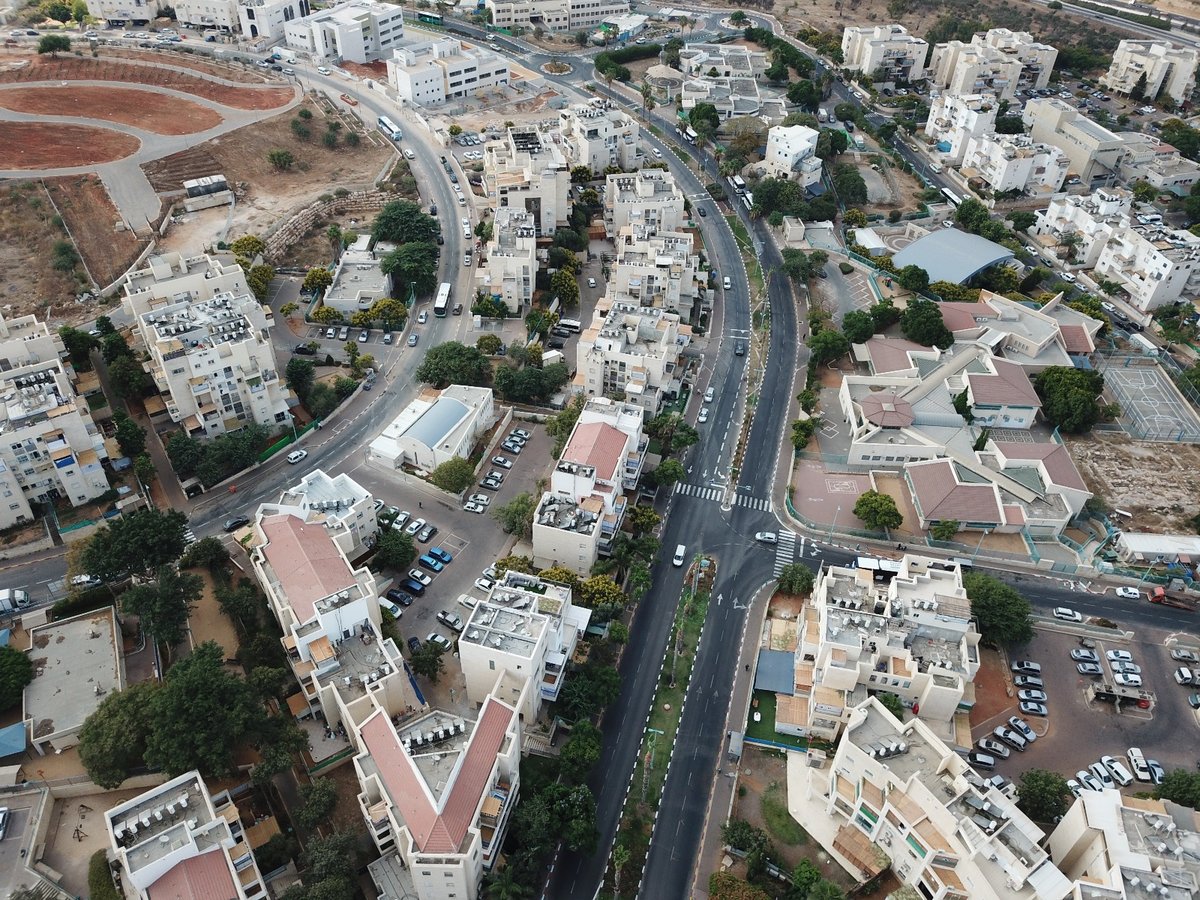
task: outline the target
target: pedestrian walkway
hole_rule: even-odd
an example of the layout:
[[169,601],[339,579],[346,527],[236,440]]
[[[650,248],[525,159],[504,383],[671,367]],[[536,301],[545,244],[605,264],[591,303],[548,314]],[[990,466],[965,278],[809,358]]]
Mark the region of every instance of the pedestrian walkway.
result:
[[[716,502],[723,502],[725,495],[725,488],[696,485],[678,481],[675,486],[674,493]],[[745,495],[736,495],[732,501],[733,505],[737,505],[746,508],[767,512],[771,511],[772,505],[769,499]]]
[[782,530],[777,533],[776,556],[773,571],[773,576],[778,578],[784,567],[793,563],[795,556],[796,535],[790,531]]

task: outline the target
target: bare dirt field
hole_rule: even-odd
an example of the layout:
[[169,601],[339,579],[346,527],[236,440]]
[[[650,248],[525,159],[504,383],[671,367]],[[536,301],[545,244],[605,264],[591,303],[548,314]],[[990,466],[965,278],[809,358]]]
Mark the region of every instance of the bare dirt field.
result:
[[59,299],[73,295],[77,286],[70,274],[57,271],[50,264],[53,246],[56,241],[68,240],[66,233],[55,221],[55,213],[44,187],[37,181],[8,182],[0,192],[0,292],[13,307],[12,315],[43,314],[50,298]]
[[152,91],[73,84],[59,87],[49,86],[4,89],[0,90],[0,106],[18,112],[41,115],[63,115],[111,121],[166,135],[189,134],[206,130],[222,123],[223,117],[209,107]]
[[102,182],[94,174],[43,180],[73,238],[77,249],[95,281],[102,286],[110,284],[133,262],[145,244],[128,230],[119,230],[116,225],[122,221]]
[[1088,487],[1111,507],[1123,509],[1134,514],[1134,530],[1143,531],[1190,533],[1193,529],[1190,519],[1200,511],[1200,445],[1137,442],[1124,435],[1094,432],[1088,436],[1067,438],[1071,453]]
[[227,80],[251,84],[271,84],[273,80],[264,70],[243,65],[225,64],[205,60],[180,52],[149,50],[139,50],[111,47],[106,47],[102,53],[102,58],[117,58],[189,69],[223,78]]
[[269,110],[285,105],[295,96],[291,87],[232,87],[216,83],[195,75],[166,68],[113,59],[78,57],[66,57],[55,59],[25,57],[14,64],[8,59],[0,73],[0,82],[11,83],[93,80],[141,84],[172,89],[218,102],[234,108],[250,110]]
[[0,169],[39,169],[67,165],[87,165],[114,161],[133,154],[142,144],[136,137],[104,129],[73,125],[15,122],[6,122],[4,126],[5,140],[0,143]]

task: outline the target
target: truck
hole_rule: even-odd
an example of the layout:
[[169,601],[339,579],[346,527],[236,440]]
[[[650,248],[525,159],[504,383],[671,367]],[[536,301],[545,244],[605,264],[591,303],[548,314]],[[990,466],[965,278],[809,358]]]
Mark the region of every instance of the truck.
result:
[[1156,586],[1149,592],[1148,597],[1149,602],[1184,610],[1190,612],[1194,612],[1200,604],[1200,598],[1182,591],[1182,584],[1174,581],[1171,586],[1167,588]]
[[30,597],[27,591],[19,589],[4,589],[0,591],[0,612],[14,612],[30,605],[31,601]]

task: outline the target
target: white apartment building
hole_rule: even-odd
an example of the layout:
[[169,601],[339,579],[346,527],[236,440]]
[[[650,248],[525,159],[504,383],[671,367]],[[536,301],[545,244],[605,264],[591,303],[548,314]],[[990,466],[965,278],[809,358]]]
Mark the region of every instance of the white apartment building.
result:
[[629,14],[630,8],[628,0],[486,0],[485,9],[491,13],[491,23],[498,28],[540,28],[551,32],[576,31],[594,28],[606,19]]
[[1057,192],[1067,177],[1069,161],[1065,153],[1056,146],[1034,142],[1028,135],[993,135],[976,136],[969,139],[959,173],[968,179],[979,178],[993,192],[1019,191],[1037,196]]
[[855,880],[866,880],[889,866],[912,895],[937,900],[1044,900],[1092,896],[1080,885],[1078,894],[1041,845],[1044,834],[1017,806],[1011,786],[1001,790],[991,780],[983,778],[921,719],[907,719],[902,725],[873,698],[852,709],[845,735],[829,759],[819,751],[788,754],[788,811]]
[[677,98],[681,109],[687,111],[702,103],[713,105],[722,121],[744,116],[758,117],[770,125],[781,123],[790,110],[785,99],[778,97],[766,97],[760,92],[758,79],[749,77],[695,76],[684,79]]
[[616,241],[616,260],[610,271],[606,287],[609,298],[676,313],[684,324],[697,321],[702,313],[711,309],[713,292],[707,288],[707,277],[695,247],[693,234],[669,231],[658,231],[647,225],[629,225],[619,231]]
[[495,209],[510,208],[527,211],[531,216],[537,236],[552,236],[557,226],[567,224],[570,212],[570,169],[562,145],[562,138],[556,130],[539,128],[535,126],[513,126],[502,139],[485,143],[483,181],[487,195]]
[[1184,295],[1193,296],[1200,290],[1200,238],[1185,230],[1153,225],[1149,226],[1133,225],[1116,231],[1101,250],[1094,271],[1097,276],[1119,283],[1128,296],[1125,301],[1143,316],[1143,324],[1147,323],[1153,310],[1181,299]]
[[787,127],[778,124],[768,130],[765,156],[762,167],[768,177],[798,180],[806,189],[820,182],[823,161],[816,155],[818,132],[810,127],[799,125]]
[[490,592],[470,613],[457,645],[468,699],[482,707],[493,694],[498,672],[507,672],[526,682],[529,686],[513,704],[524,721],[535,722],[544,703],[556,701],[567,676],[567,666],[574,654],[579,638],[587,630],[592,611],[573,605],[570,587],[515,571],[507,571]]
[[269,427],[288,421],[287,388],[278,371],[270,336],[273,319],[251,294],[240,266],[213,256],[184,258],[176,252],[149,258],[146,268],[127,274],[122,307],[133,319],[150,358],[147,369],[164,398],[171,421],[182,424],[189,435],[213,437],[253,422]]
[[373,497],[368,491],[344,472],[331,476],[319,468],[304,475],[298,483],[284,490],[277,505],[279,510],[293,512],[305,521],[323,524],[331,538],[348,560],[357,559],[373,547],[379,529]]
[[594,98],[590,103],[575,104],[559,113],[559,130],[564,140],[570,166],[586,165],[598,176],[613,167],[629,172],[637,167],[640,127],[636,121],[610,101]]
[[184,900],[221,897],[230,900],[250,900],[268,897],[266,886],[254,856],[240,815],[227,790],[213,796],[198,771],[194,770],[166,782],[103,812],[113,859],[120,865],[122,881],[139,900],[169,897]]
[[307,53],[315,59],[352,62],[361,64],[387,58],[404,37],[403,10],[400,6],[368,0],[348,0],[338,5],[313,12],[296,21],[284,23],[284,35],[287,46],[296,51]]
[[66,499],[75,507],[89,501],[110,490],[103,462],[109,456],[102,433],[94,422],[86,398],[77,396],[71,382],[71,372],[60,358],[63,348],[61,337],[32,315],[0,320],[0,408],[0,529],[34,518],[32,505]]
[[369,310],[376,301],[391,297],[393,288],[392,277],[382,271],[382,262],[393,247],[382,245],[371,248],[371,235],[365,234],[359,236],[353,245],[344,249],[338,259],[332,282],[323,295],[322,304],[337,310],[348,320],[355,312]]
[[479,45],[467,46],[456,38],[443,38],[397,47],[387,62],[388,79],[403,103],[429,107],[439,105],[449,100],[472,96],[474,92],[508,84],[510,79],[510,66],[505,58]]
[[179,0],[173,4],[178,24],[200,29],[214,29],[229,33],[235,31],[239,25],[239,11],[238,0]]
[[1118,170],[1121,181],[1127,183],[1144,180],[1160,191],[1170,192],[1178,196],[1187,196],[1194,185],[1200,181],[1200,164],[1182,156],[1176,148],[1152,135],[1139,132],[1123,132],[1120,136],[1124,144],[1125,151],[1120,159]]
[[301,19],[309,15],[311,11],[309,0],[238,0],[238,15],[242,35],[252,40],[260,38],[268,42],[278,42],[284,39],[284,29],[287,24]]
[[531,303],[539,262],[537,254],[537,230],[533,215],[523,209],[500,207],[495,213],[491,240],[487,244],[484,262],[476,271],[475,288],[504,303],[512,314],[519,314],[520,310]]
[[1100,78],[1100,84],[1115,93],[1128,96],[1134,91],[1144,74],[1143,95],[1148,102],[1163,97],[1169,97],[1179,105],[1190,99],[1195,87],[1195,75],[1200,58],[1200,50],[1178,46],[1167,41],[1126,39],[1120,42],[1113,56],[1108,72]]
[[628,504],[627,496],[636,491],[648,443],[641,430],[645,412],[640,406],[603,397],[591,397],[587,401],[551,477],[549,489],[543,493],[534,518],[533,547],[535,564],[542,568],[561,564],[585,577],[601,554],[607,554],[623,520]]
[[843,66],[848,69],[865,73],[873,78],[878,72],[880,81],[917,81],[924,77],[924,66],[928,51],[928,43],[923,39],[910,35],[903,26],[896,24],[874,26],[847,26],[844,30],[842,42]]
[[1086,186],[1096,181],[1115,176],[1120,160],[1124,153],[1124,143],[1120,137],[1082,114],[1075,108],[1057,98],[1043,98],[1027,102],[1022,112],[1022,119],[1033,141],[1058,146],[1068,157],[1071,173],[1079,177]]
[[950,94],[994,93],[999,99],[1013,100],[1018,87],[1044,88],[1048,83],[1058,52],[1056,48],[1035,41],[1030,34],[1001,28],[974,35],[970,43],[957,40],[935,45],[927,74],[930,80]]
[[661,231],[679,231],[685,223],[684,193],[668,170],[648,169],[629,174],[612,174],[607,176],[604,200],[606,232],[611,239],[627,226],[638,225]]
[[679,55],[681,69],[687,77],[744,78],[756,79],[763,76],[770,64],[769,55],[764,51],[754,50],[744,46],[729,44],[693,43],[681,48]]
[[1036,223],[1028,230],[1049,253],[1056,255],[1055,248],[1062,247],[1062,238],[1070,233],[1080,238],[1074,247],[1074,262],[1067,265],[1093,269],[1099,259],[1101,252],[1115,233],[1128,227],[1132,204],[1132,192],[1121,188],[1102,188],[1089,195],[1066,195],[1054,198],[1046,208],[1038,211]]
[[962,95],[949,93],[940,93],[932,99],[930,112],[925,127],[925,134],[936,142],[945,162],[956,167],[962,163],[968,141],[973,137],[994,134],[999,100],[991,93]]
[[691,328],[679,325],[679,315],[619,300],[606,308],[603,301],[597,308],[592,322],[579,338],[575,388],[590,397],[623,394],[625,401],[641,407],[650,418],[657,414],[663,403],[681,390],[683,367],[680,362],[680,354],[690,341]]
[[162,4],[159,0],[87,0],[88,14],[92,17],[103,20],[110,27],[145,25],[158,15]]

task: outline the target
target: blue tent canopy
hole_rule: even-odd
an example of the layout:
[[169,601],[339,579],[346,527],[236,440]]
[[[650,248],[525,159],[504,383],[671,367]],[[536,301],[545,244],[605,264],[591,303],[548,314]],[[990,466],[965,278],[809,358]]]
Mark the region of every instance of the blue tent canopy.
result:
[[0,729],[0,758],[24,752],[26,748],[26,731],[24,723],[18,723]]

